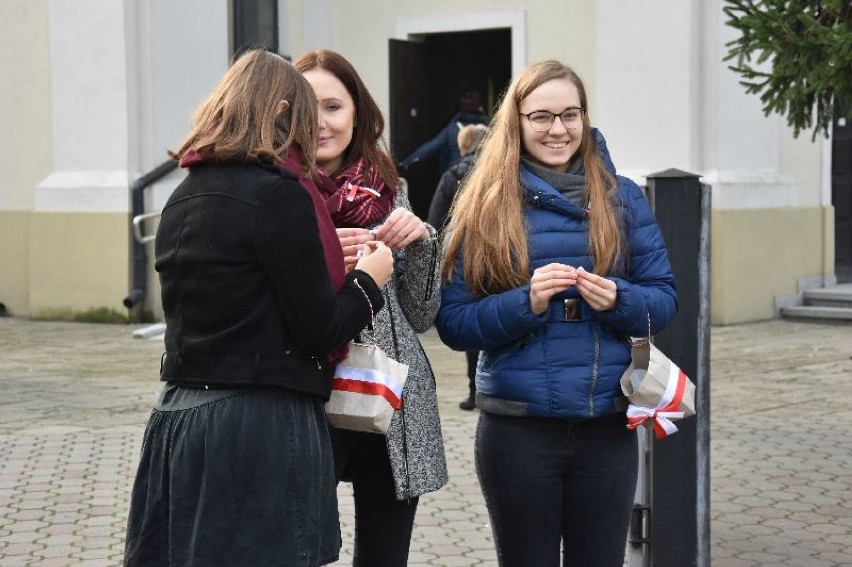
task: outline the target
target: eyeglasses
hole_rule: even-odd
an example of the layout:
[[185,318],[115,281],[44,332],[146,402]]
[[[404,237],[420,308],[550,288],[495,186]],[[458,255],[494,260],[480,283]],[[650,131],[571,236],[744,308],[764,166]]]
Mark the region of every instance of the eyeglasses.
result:
[[525,114],[520,112],[519,114],[526,117],[534,130],[540,132],[547,132],[553,125],[557,116],[558,116],[566,129],[575,129],[579,127],[581,123],[585,109],[577,107],[569,107],[560,113],[556,114],[546,110],[538,110]]

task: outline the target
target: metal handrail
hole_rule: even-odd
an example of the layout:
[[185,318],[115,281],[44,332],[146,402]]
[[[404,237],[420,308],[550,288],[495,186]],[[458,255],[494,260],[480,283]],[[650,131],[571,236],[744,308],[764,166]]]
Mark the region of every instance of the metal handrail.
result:
[[148,235],[143,234],[143,230],[142,226],[145,221],[152,218],[158,218],[162,214],[159,212],[154,212],[150,213],[145,213],[134,216],[132,220],[132,224],[134,240],[139,243],[144,244],[155,240],[157,234],[153,233]]

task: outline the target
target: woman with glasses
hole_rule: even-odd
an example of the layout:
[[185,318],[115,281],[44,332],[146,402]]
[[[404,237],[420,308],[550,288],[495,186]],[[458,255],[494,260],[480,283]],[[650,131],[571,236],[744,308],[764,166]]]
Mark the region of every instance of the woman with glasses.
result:
[[491,520],[501,566],[560,566],[560,547],[568,567],[621,567],[638,471],[637,434],[626,428],[626,400],[618,384],[632,357],[626,337],[647,335],[649,316],[654,333],[672,321],[678,301],[664,241],[641,189],[629,179],[614,175],[605,146],[590,126],[586,91],[575,71],[552,59],[528,67],[509,85],[472,171],[453,206],[445,246],[444,283],[437,327],[443,342],[458,350],[482,349],[476,374],[477,404],[481,411],[475,442],[477,471]]

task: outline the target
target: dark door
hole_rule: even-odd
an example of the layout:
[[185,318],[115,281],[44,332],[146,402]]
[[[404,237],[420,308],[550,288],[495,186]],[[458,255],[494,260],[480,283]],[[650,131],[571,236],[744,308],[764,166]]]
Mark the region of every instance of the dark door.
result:
[[[391,39],[389,43],[389,59],[390,69],[389,78],[390,100],[391,149],[395,160],[399,161],[409,154],[432,135],[429,99],[430,94],[428,74],[424,71],[427,67],[427,52],[425,43]],[[405,178],[408,186],[408,195],[415,213],[423,220],[427,217],[431,196],[435,186],[426,174],[426,170],[419,168],[399,171],[401,177]]]
[[[424,34],[419,42],[390,40],[390,83],[391,145],[395,157],[399,162],[422,144],[431,139],[446,126],[458,110],[461,95],[472,90],[479,93],[485,110],[491,115],[499,96],[511,80],[511,31],[507,28]],[[415,212],[424,220],[427,216],[430,202],[442,173],[437,153],[415,163],[399,173],[408,181],[409,197]]]
[[835,212],[835,272],[839,282],[852,282],[852,122],[847,116],[848,106],[838,105],[834,121],[832,149],[832,202]]

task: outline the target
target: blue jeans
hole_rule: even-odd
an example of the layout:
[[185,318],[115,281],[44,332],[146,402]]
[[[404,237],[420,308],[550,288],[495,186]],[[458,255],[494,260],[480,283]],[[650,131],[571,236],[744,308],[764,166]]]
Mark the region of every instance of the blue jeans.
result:
[[564,547],[564,565],[572,567],[622,567],[638,470],[638,443],[635,431],[626,430],[626,415],[620,414],[578,422],[547,418],[503,416],[481,412],[476,435],[475,450],[477,472],[489,512],[499,561],[501,567],[551,567],[560,565],[560,547]]

